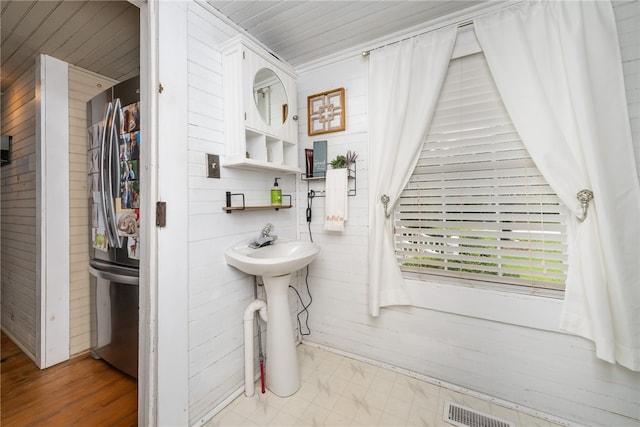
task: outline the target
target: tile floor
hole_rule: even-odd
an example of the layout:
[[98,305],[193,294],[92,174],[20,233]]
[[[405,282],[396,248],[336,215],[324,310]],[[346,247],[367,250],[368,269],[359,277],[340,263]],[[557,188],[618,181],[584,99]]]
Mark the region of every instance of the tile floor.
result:
[[318,426],[394,426],[452,427],[441,418],[446,400],[514,422],[518,426],[530,427],[537,426],[551,427],[557,424],[525,414],[385,369],[306,345],[299,345],[297,349],[301,372],[302,386],[296,394],[287,398],[280,398],[267,390],[265,394],[260,393],[260,382],[256,382],[256,392],[250,399],[243,394],[207,423],[205,427],[250,426],[295,427]]

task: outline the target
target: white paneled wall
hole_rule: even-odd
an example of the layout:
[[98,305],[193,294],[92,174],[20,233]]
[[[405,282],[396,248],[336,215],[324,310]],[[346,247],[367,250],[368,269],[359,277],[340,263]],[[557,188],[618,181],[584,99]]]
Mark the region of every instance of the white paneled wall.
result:
[[[189,385],[190,423],[197,423],[205,418],[231,395],[243,386],[243,312],[253,298],[253,276],[248,276],[226,265],[223,256],[224,249],[237,241],[257,235],[266,221],[275,224],[275,234],[284,237],[296,237],[296,209],[225,213],[221,209],[225,204],[225,192],[245,192],[247,204],[270,204],[270,191],[274,176],[282,177],[280,183],[283,193],[295,195],[296,181],[294,176],[226,168],[222,167],[220,179],[206,178],[206,153],[217,154],[224,158],[223,110],[221,57],[217,46],[236,33],[209,13],[205,6],[189,2],[188,17],[188,79],[189,237]],[[297,308],[292,291],[291,300],[293,308]]]
[[70,209],[69,216],[70,238],[70,281],[69,290],[70,294],[69,309],[70,339],[70,356],[84,352],[90,348],[90,284],[88,268],[89,262],[89,209],[87,183],[88,160],[87,155],[88,146],[87,127],[87,101],[117,82],[74,66],[69,66],[69,199]]
[[34,358],[36,350],[36,195],[35,118],[35,80],[33,65],[2,95],[2,135],[13,135],[12,163],[1,168],[1,237],[1,319],[2,329],[16,341],[29,357]]
[[[367,174],[377,173],[368,169],[366,60],[360,56],[302,73],[299,79],[299,116],[306,119],[306,96],[339,87],[346,88],[347,131],[310,138],[306,136],[306,123],[302,119],[300,124],[302,148],[311,148],[313,140],[327,139],[330,159],[351,149],[358,153],[358,194],[349,198],[349,217],[343,233],[327,233],[322,230],[324,199],[314,198],[312,232],[322,249],[319,258],[311,266],[310,284],[314,299],[310,309],[312,334],[307,340],[401,368],[558,417],[589,425],[637,425],[640,421],[640,374],[596,359],[592,343],[578,337],[421,308],[401,307],[382,309],[380,317],[372,318],[367,313],[367,263],[376,261],[367,259],[368,208],[367,203]],[[640,40],[639,34],[640,2],[616,2],[623,59],[635,145],[638,151],[639,62]],[[305,224],[306,184],[301,184],[299,194],[299,238],[308,238]]]
[[[619,0],[613,2],[618,30],[627,97],[636,162],[640,166],[640,2],[632,0]],[[640,167],[638,167],[638,173],[640,178]]]

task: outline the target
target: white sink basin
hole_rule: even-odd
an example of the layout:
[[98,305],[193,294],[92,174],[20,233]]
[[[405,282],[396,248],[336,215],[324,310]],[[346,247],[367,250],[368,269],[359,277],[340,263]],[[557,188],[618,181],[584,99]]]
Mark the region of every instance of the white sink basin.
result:
[[248,246],[252,239],[241,242],[227,249],[224,254],[226,263],[248,274],[265,277],[273,277],[280,276],[295,272],[309,264],[319,252],[320,248],[317,244],[311,242],[282,238],[278,238],[273,244],[260,248],[255,249]]
[[[253,239],[241,242],[227,249],[224,254],[226,263],[248,274],[262,276],[267,298],[267,347],[269,351],[269,362],[266,366],[266,387],[277,396],[284,397],[292,395],[300,388],[300,376],[288,298],[288,290],[291,279],[290,274],[308,265],[315,257],[320,249],[316,243],[280,238],[271,245],[255,249],[249,246]],[[253,365],[245,379],[245,384],[249,383],[249,388],[253,386]],[[248,337],[251,346],[254,336]]]

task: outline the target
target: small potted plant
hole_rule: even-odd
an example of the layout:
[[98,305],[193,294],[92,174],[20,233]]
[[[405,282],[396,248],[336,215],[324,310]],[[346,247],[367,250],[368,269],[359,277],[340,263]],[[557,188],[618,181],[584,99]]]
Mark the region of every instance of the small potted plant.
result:
[[347,167],[347,160],[345,156],[343,155],[338,155],[337,157],[330,162],[332,169],[336,169],[345,168]]
[[331,160],[330,164],[333,169],[348,168],[356,161],[357,157],[356,153],[349,150],[346,155],[338,155],[335,159]]

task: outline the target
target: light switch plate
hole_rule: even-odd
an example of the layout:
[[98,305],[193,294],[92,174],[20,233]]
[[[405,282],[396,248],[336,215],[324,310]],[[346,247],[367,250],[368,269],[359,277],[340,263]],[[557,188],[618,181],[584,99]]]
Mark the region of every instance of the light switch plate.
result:
[[215,178],[220,179],[220,168],[219,155],[207,154],[207,178]]

